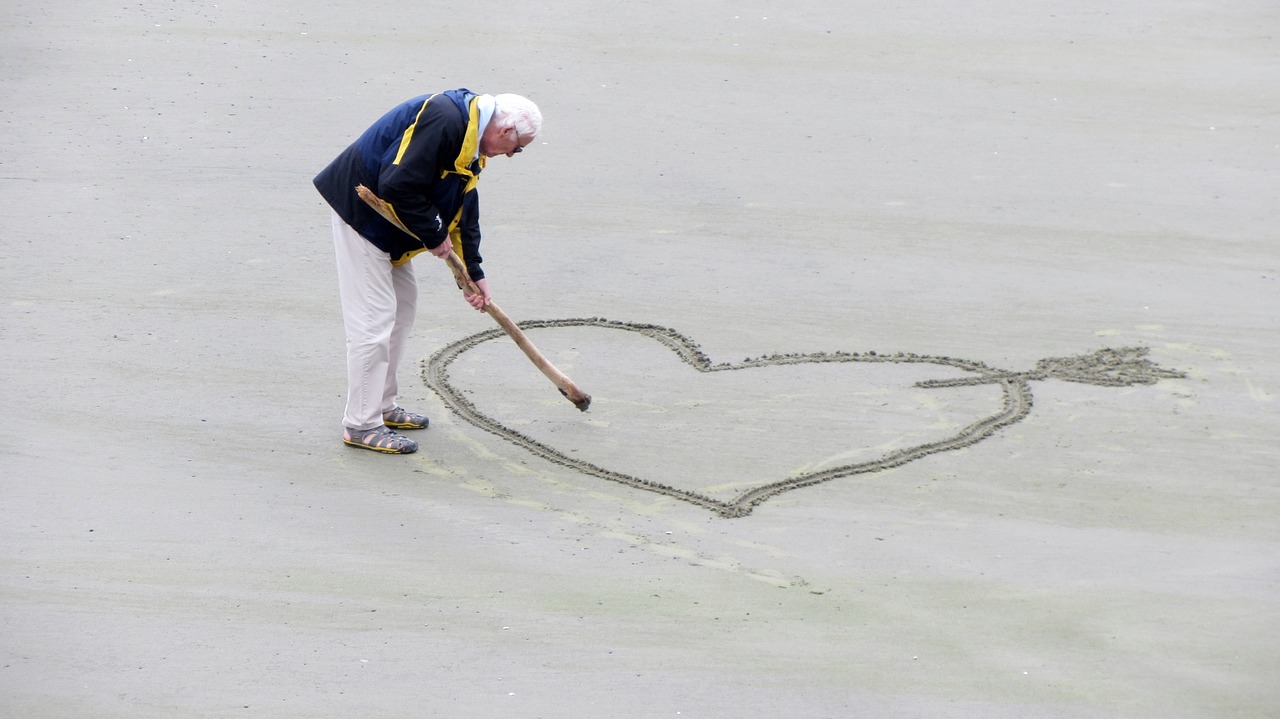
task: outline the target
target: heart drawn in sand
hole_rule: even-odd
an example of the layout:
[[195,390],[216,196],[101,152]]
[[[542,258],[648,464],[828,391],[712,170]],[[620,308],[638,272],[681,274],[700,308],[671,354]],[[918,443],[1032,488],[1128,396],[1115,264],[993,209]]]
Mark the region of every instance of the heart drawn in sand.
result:
[[[1050,378],[1113,387],[1155,383],[1161,379],[1184,377],[1182,373],[1161,368],[1145,358],[1147,348],[1107,348],[1085,355],[1041,360],[1033,369],[1021,372],[1002,371],[975,361],[907,353],[843,352],[773,355],[714,365],[693,341],[672,329],[651,325],[591,318],[521,322],[522,330],[578,328],[613,330],[659,344],[683,363],[704,374],[805,365],[913,366],[922,374],[939,374],[940,369],[947,377],[912,382],[914,388],[929,389],[998,386],[1000,393],[997,410],[964,421],[911,443],[892,447],[860,461],[818,463],[780,478],[766,479],[736,489],[733,496],[719,498],[706,491],[696,491],[642,476],[643,471],[620,471],[580,457],[577,449],[566,450],[553,445],[555,437],[529,429],[527,420],[499,419],[476,406],[474,389],[462,389],[469,377],[455,378],[449,373],[455,362],[492,340],[507,336],[499,329],[485,331],[450,344],[424,362],[423,379],[459,417],[542,458],[592,476],[695,504],[725,517],[744,517],[765,500],[792,490],[837,479],[897,467],[929,455],[967,447],[1026,417],[1032,406],[1031,381]],[[867,451],[854,448],[835,457],[854,457]],[[492,396],[476,401],[497,405]],[[568,406],[557,396],[555,407]],[[656,383],[660,380],[646,377],[639,381]]]

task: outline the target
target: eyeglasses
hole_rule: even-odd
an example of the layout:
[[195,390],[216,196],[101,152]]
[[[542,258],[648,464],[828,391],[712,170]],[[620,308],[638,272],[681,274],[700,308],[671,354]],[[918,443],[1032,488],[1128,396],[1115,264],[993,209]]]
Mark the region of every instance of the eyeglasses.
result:
[[512,129],[516,136],[516,145],[511,154],[517,154],[523,152],[522,141],[519,131],[513,124]]

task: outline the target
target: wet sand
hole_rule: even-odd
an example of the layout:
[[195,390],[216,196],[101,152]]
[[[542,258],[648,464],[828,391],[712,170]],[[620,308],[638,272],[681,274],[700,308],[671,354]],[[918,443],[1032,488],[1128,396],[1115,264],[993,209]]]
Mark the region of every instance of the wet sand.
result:
[[[325,9],[286,3],[12,5],[4,9],[0,272],[0,385],[9,422],[0,449],[0,717],[342,716],[679,717],[1269,717],[1280,704],[1280,556],[1276,337],[1280,336],[1276,9],[1257,1],[1220,9],[1196,3],[883,7],[868,2],[628,6],[471,4],[465,12],[398,2]],[[544,108],[546,131],[526,154],[493,160],[482,179],[484,258],[497,301],[594,401],[579,414],[484,316],[465,307],[443,262],[415,259],[422,294],[418,325],[401,378],[403,404],[433,417],[418,454],[396,458],[345,448],[338,439],[345,368],[327,211],[309,179],[387,107],[416,94],[455,87],[527,94]]]

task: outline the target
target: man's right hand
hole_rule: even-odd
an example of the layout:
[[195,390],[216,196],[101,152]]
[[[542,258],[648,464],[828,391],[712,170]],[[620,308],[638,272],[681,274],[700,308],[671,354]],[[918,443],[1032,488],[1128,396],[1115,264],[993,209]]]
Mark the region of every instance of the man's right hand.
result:
[[436,248],[429,248],[429,252],[435,256],[442,259],[447,259],[452,249],[452,243],[447,237],[446,240],[442,242]]

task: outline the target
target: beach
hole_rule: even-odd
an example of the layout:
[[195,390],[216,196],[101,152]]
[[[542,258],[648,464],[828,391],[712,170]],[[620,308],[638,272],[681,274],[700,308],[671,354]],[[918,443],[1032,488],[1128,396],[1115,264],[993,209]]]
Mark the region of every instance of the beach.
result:
[[[51,6],[17,1],[4,9],[0,176],[0,377],[9,426],[0,442],[0,717],[896,717],[1214,719],[1272,717],[1280,706],[1280,474],[1280,359],[1280,205],[1276,9],[1266,3],[943,4],[658,2],[641,6],[378,3],[317,8],[303,1],[121,4],[82,0]],[[344,343],[328,208],[310,179],[386,110],[413,96],[456,88],[528,95],[544,112],[544,131],[520,156],[492,158],[481,177],[483,257],[494,298],[553,364],[593,398],[579,413],[488,318],[465,305],[444,262],[418,255],[418,322],[400,374],[401,405],[432,418],[415,455],[388,456],[343,446]]]

